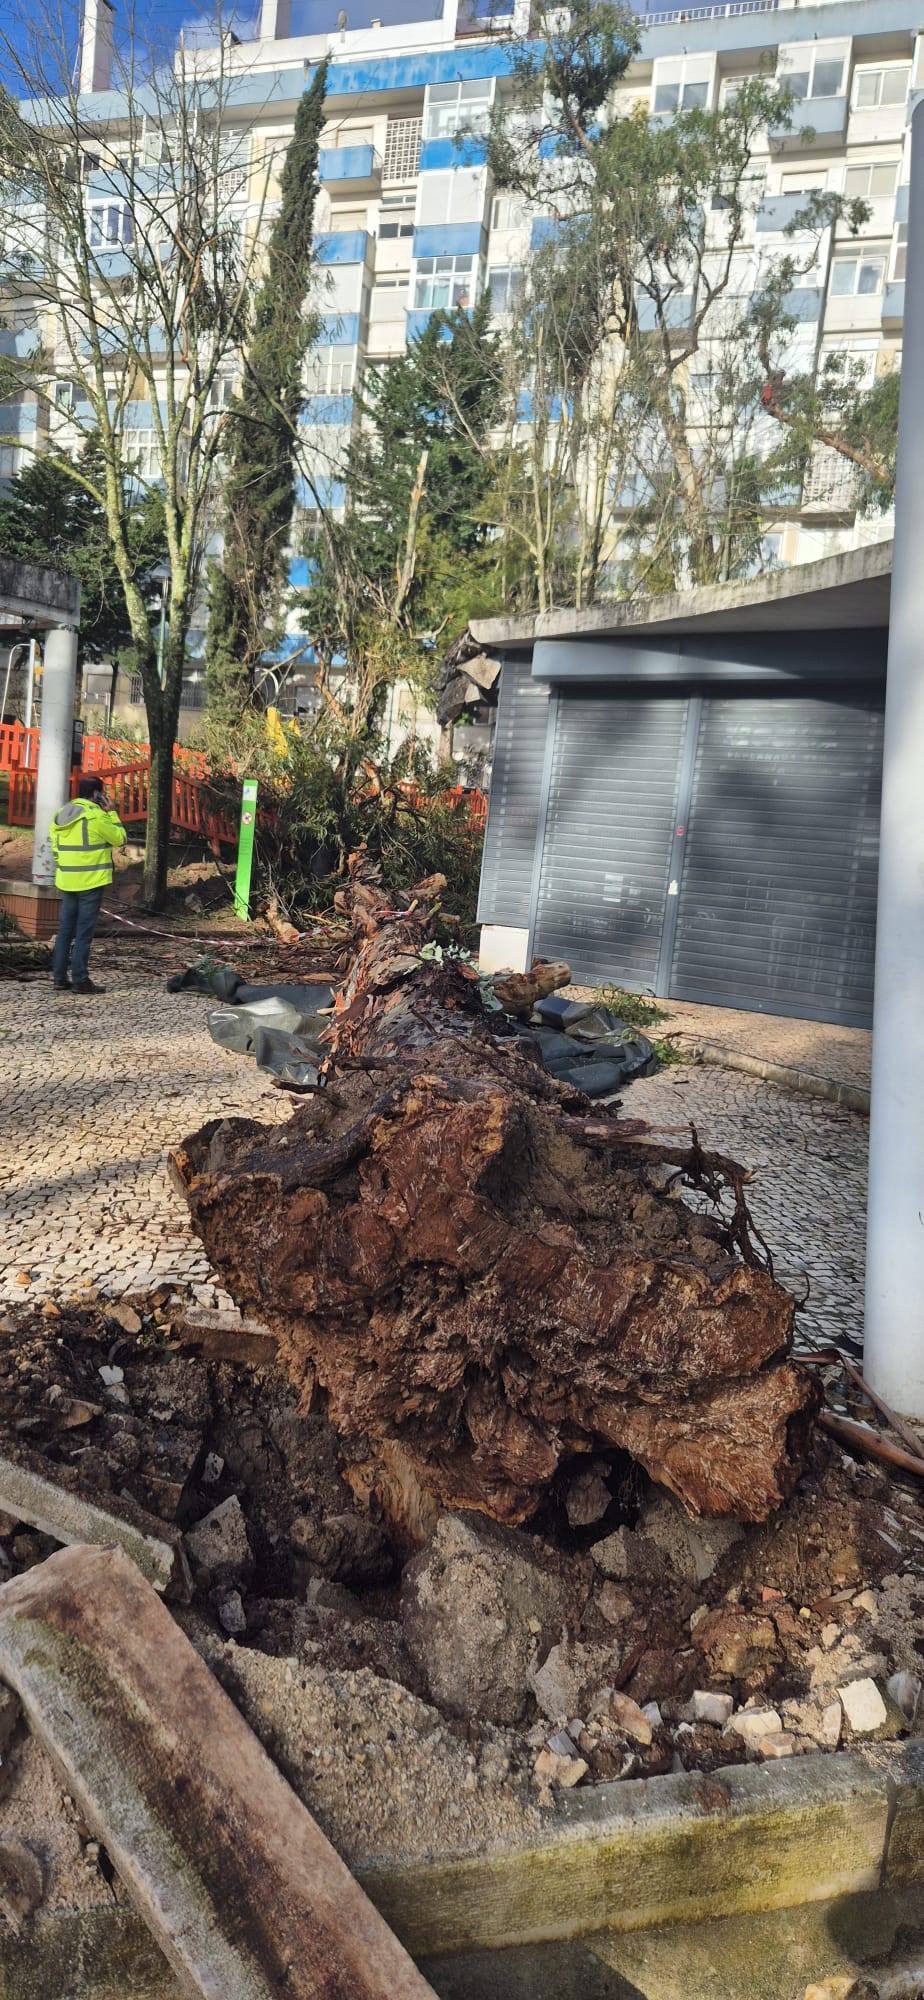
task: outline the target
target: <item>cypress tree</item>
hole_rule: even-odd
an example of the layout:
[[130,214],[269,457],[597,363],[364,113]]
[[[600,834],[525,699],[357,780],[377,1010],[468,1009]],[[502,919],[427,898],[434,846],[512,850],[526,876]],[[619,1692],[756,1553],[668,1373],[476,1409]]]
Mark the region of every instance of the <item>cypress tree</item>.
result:
[[224,513],[224,551],[211,570],[206,665],[210,707],[218,720],[233,721],[246,705],[282,589],[285,551],[295,499],[294,434],[304,396],[302,366],[315,331],[315,319],[305,306],[312,266],[319,144],[323,123],[328,61],[324,58],[300,102],[281,177],[280,206],[270,234],[265,275],[255,302],[252,325],[243,359],[243,384],[228,417]]

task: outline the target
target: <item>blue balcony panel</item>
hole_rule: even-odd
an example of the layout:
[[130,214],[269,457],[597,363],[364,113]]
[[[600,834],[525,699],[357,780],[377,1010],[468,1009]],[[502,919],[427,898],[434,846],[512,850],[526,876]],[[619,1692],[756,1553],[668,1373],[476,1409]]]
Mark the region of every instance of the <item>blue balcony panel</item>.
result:
[[369,237],[367,232],[358,230],[337,232],[320,235],[317,240],[317,255],[320,265],[337,266],[365,262]]
[[36,402],[27,403],[9,402],[0,404],[0,437],[34,437],[38,424],[38,406]]
[[378,172],[374,147],[370,144],[334,149],[322,149],[319,155],[319,178],[322,183],[330,185],[355,185],[373,180]]
[[483,231],[482,223],[432,225],[416,228],[413,240],[413,255],[415,259],[441,256],[472,255],[477,256],[481,254]]
[[356,313],[330,314],[320,315],[320,324],[316,344],[323,346],[335,345],[352,346],[358,345],[360,338],[360,316]]
[[467,167],[471,168],[483,165],[487,155],[487,142],[484,137],[469,135],[459,138],[448,136],[425,140],[420,148],[419,171],[423,172]]
[[353,394],[314,394],[306,399],[303,414],[303,421],[314,426],[327,426],[348,425],[352,422],[353,408]]
[[895,211],[895,222],[899,224],[906,224],[909,219],[910,197],[910,184],[906,182],[900,184],[896,192]]
[[796,287],[783,296],[783,311],[800,323],[809,323],[817,321],[822,317],[824,306],[824,292],[821,287]]
[[[664,318],[669,329],[679,331],[689,326],[694,310],[694,298],[692,293],[677,293],[669,297],[664,303]],[[638,327],[642,333],[653,332],[659,329],[659,321],[655,300],[642,293],[637,301]]]
[[343,479],[319,472],[311,483],[301,474],[296,481],[296,506],[305,510],[313,510],[319,503],[326,508],[335,509],[344,506],[346,498],[346,485]]
[[905,281],[892,281],[886,285],[883,297],[882,320],[884,326],[895,327],[902,325],[904,317]]
[[28,327],[17,329],[0,326],[0,356],[8,358],[26,359],[37,353],[41,346],[41,337],[37,327]]

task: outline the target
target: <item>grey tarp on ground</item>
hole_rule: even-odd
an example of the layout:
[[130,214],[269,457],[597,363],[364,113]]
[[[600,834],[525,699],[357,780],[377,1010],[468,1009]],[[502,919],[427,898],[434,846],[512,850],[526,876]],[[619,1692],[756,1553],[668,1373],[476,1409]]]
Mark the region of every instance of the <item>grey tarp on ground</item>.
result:
[[[206,960],[169,980],[167,991],[191,990],[210,995],[225,1003],[207,1014],[209,1031],[215,1043],[236,1053],[250,1056],[284,1088],[309,1091],[316,1086],[325,1051],[319,1039],[328,1022],[333,992],[328,984],[249,984],[230,967]],[[655,1060],[650,1041],[631,1030],[609,1008],[568,1001],[555,994],[539,1004],[528,1023],[505,1021],[505,1027],[531,1042],[549,1073],[591,1097],[610,1096]]]

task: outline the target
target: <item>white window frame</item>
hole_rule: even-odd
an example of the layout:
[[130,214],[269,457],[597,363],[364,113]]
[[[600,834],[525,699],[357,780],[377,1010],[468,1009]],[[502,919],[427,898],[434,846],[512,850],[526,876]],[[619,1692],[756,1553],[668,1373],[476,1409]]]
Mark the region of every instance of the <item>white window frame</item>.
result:
[[493,100],[493,79],[474,79],[455,83],[430,86],[424,120],[424,140],[454,137],[461,133],[483,134],[487,132]]
[[[894,202],[901,164],[899,160],[855,162],[846,166],[844,172],[844,194],[847,199],[859,199],[866,202],[883,201]],[[887,174],[892,176],[891,186],[884,192],[873,192],[873,176]],[[866,186],[862,189],[852,190],[849,184],[851,177],[866,175]]]
[[126,428],[123,434],[123,446],[126,468],[130,475],[146,482],[155,482],[162,478],[162,465],[158,435],[153,427]]
[[[853,109],[861,111],[880,109],[902,109],[906,103],[911,83],[912,67],[910,61],[899,61],[891,63],[857,65],[854,74],[853,97]],[[886,77],[903,74],[905,79],[905,87],[902,95],[883,98],[883,91]],[[861,102],[861,91],[866,81],[874,79],[878,86],[869,102]]]
[[907,271],[908,223],[898,223],[896,227],[889,262],[889,283],[905,283]]
[[[485,283],[490,299],[492,315],[499,316],[512,313],[522,301],[525,288],[525,273],[519,266],[510,264],[488,267]],[[503,299],[496,296],[503,290]]]
[[526,205],[525,198],[517,192],[507,191],[493,195],[491,209],[491,231],[510,230],[523,230],[526,225]]
[[127,203],[116,198],[93,200],[88,206],[88,237],[91,250],[105,251],[132,247],[134,243],[134,219],[130,208]]
[[[830,299],[859,298],[871,298],[881,296],[885,284],[888,265],[888,253],[878,250],[864,253],[858,252],[837,255],[832,259],[829,292]],[[852,285],[846,289],[835,289],[835,275],[839,268],[847,268],[854,265],[854,277]],[[879,283],[874,287],[860,287],[860,278],[863,268],[880,267]]]
[[[792,55],[792,66],[778,67],[776,79],[778,85],[792,90],[794,78],[806,77],[806,88],[804,93],[792,92],[796,102],[808,102],[814,99],[838,98],[845,94],[846,74],[848,57],[845,51],[839,56],[828,53],[828,46],[823,44],[818,46],[804,45],[797,56]],[[817,70],[824,65],[833,65],[838,62],[841,70],[838,90],[817,92],[814,87]]]
[[407,272],[391,276],[377,277],[370,293],[369,320],[370,326],[384,324],[403,319],[410,302],[410,280]]
[[357,375],[357,358],[355,349],[344,349],[336,344],[322,348],[315,348],[308,356],[305,384],[307,395],[346,395],[353,392]]
[[[415,271],[413,305],[415,310],[452,310],[460,306],[473,307],[477,299],[478,259],[472,252],[464,255],[431,257],[418,260]],[[448,295],[444,298],[436,295],[443,291]]]
[[[653,84],[652,99],[653,114],[657,116],[668,116],[693,109],[708,109],[709,103],[710,86],[708,78],[681,78],[673,80],[667,80]],[[657,99],[669,96],[671,92],[675,93],[674,102],[659,103]],[[703,96],[694,95],[701,92]]]
[[823,342],[819,356],[818,375],[822,376],[827,362],[841,356],[852,366],[859,362],[863,364],[863,374],[855,378],[855,385],[859,393],[867,390],[876,378],[877,364],[881,344],[877,335],[867,337],[834,339]]

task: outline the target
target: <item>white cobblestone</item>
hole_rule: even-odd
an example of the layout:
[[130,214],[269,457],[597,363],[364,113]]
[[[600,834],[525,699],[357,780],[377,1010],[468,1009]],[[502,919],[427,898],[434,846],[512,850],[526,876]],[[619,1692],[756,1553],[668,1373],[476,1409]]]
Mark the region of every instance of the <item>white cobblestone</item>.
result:
[[[45,981],[0,983],[0,1303],[93,1286],[114,1295],[159,1284],[192,1285],[209,1305],[224,1298],[168,1178],[167,1151],[207,1119],[223,1115],[257,1116],[274,1121],[288,1116],[292,1104],[253,1065],[214,1046],[204,1025],[208,1002],[197,995],[167,995],[159,967],[146,979],[111,962],[98,968],[107,988],[104,998],[80,1000],[53,996]],[[33,1273],[29,1287],[16,1282],[23,1270]]]

